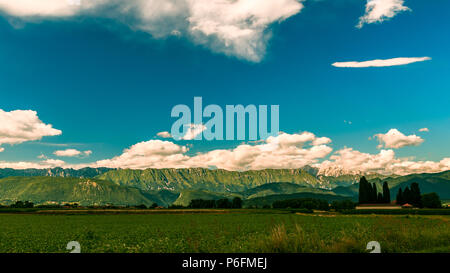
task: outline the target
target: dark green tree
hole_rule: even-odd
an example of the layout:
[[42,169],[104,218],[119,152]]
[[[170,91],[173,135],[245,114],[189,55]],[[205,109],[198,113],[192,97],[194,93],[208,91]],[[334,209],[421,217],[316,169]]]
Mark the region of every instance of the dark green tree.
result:
[[234,197],[236,198],[233,198],[232,203],[232,208],[242,208],[242,199],[238,197]]
[[370,184],[372,185],[371,196],[371,203],[377,203],[378,201],[378,197],[376,183],[372,183],[374,184]]
[[403,201],[403,192],[401,188],[402,187],[399,187],[398,192],[396,198],[396,204],[400,205],[404,204]]
[[205,209],[206,208],[215,208],[216,206],[216,201],[214,200],[213,200],[194,199],[190,201],[189,208]]
[[423,194],[421,197],[421,203],[424,208],[442,208],[442,204],[440,198],[438,194],[433,192],[434,193]]
[[384,203],[383,194],[382,193],[378,193],[377,198],[377,203]]
[[370,187],[368,182],[364,176],[362,177],[361,178],[359,184],[359,203],[361,204],[368,203],[369,201],[370,190],[369,187]]
[[409,187],[406,187],[403,192],[402,204],[407,204],[405,203],[411,204],[412,197],[411,190],[410,191]]
[[216,208],[231,208],[232,206],[232,204],[229,199],[225,198],[224,199],[220,199],[216,201]]
[[390,203],[391,199],[390,201],[390,192],[389,187],[386,181],[383,184],[383,203]]
[[357,204],[350,200],[343,200],[341,201],[333,201],[331,205],[331,208],[336,210],[337,211],[349,209],[353,209],[355,208]]
[[419,184],[415,182],[410,185],[411,198],[410,203],[416,207],[420,207],[422,206],[421,201],[421,194],[419,186]]

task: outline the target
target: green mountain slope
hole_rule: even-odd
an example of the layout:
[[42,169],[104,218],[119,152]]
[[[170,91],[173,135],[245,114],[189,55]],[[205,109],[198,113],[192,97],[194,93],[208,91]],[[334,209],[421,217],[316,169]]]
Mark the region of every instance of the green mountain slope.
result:
[[173,203],[176,205],[181,205],[185,206],[189,205],[190,201],[194,199],[215,200],[226,198],[231,199],[235,197],[239,197],[243,199],[246,206],[256,206],[261,207],[265,205],[271,205],[274,201],[297,198],[313,198],[324,199],[330,201],[337,200],[350,199],[349,197],[341,196],[329,190],[306,187],[290,183],[285,183],[282,182],[278,183],[271,183],[260,186],[238,193],[220,193],[201,190],[186,190],[181,192],[178,199]]
[[165,201],[160,196],[147,193],[135,188],[130,188],[118,186],[111,182],[94,179],[67,178],[51,177],[9,177],[0,179],[0,203],[6,204],[18,201],[31,201],[37,204],[56,202],[54,203],[76,202],[82,205],[94,205],[92,204],[102,205],[110,203],[116,205],[136,205],[141,204],[150,205],[154,202],[162,205],[166,205]]
[[220,193],[207,191],[199,190],[186,190],[181,192],[178,198],[173,204],[176,205],[188,206],[191,200],[197,199],[210,200],[216,200],[226,198],[231,199],[235,197],[239,197],[241,198],[243,197],[239,194],[235,193]]
[[[316,177],[325,184],[329,184],[330,188],[339,187],[347,187],[359,182],[360,179],[362,175],[346,174],[342,175],[336,176],[326,176],[320,175]],[[397,177],[396,175],[388,176],[377,174],[366,174],[365,176],[368,180],[381,179],[386,179],[392,177]]]
[[270,206],[276,201],[292,199],[305,198],[311,198],[327,200],[329,203],[336,200],[340,200],[353,199],[351,198],[334,194],[333,192],[323,193],[314,193],[302,192],[304,193],[284,194],[270,195],[262,197],[258,197],[244,200],[244,206],[247,207],[255,207],[255,206],[260,208],[264,206]]
[[241,193],[243,197],[247,199],[266,196],[271,195],[282,194],[305,193],[330,193],[329,191],[324,189],[307,187],[291,183],[280,182],[276,183],[270,183],[259,186],[245,191]]
[[198,168],[191,168],[189,169],[157,169],[135,170],[126,169],[120,170],[112,170],[98,176],[99,179],[111,181],[119,185],[130,186],[145,190],[158,190],[165,189],[180,192],[187,189],[195,190],[204,190],[218,192],[239,192],[268,183],[279,182],[287,182],[309,187],[324,187],[323,183],[306,171],[298,169],[292,170],[271,170],[249,171],[243,172],[220,170],[213,170]]

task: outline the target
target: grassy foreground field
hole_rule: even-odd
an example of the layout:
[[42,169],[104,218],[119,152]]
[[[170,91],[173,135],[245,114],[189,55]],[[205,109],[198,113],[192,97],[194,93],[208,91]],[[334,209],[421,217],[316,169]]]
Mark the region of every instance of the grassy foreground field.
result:
[[78,215],[66,214],[0,214],[0,252],[69,252],[66,248],[68,241],[78,241],[81,245],[81,252],[159,252],[163,253],[184,252],[365,252],[366,244],[370,241],[378,241],[381,245],[381,252],[450,252],[450,216],[384,215],[296,214],[279,211],[244,210],[231,212],[189,213],[114,214],[106,215],[86,214]]

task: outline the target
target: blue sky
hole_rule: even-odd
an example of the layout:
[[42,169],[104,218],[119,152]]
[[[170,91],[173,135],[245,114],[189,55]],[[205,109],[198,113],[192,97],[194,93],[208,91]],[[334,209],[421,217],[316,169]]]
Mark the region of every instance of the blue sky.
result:
[[[449,157],[450,116],[449,107],[450,99],[448,13],[450,2],[443,0],[424,1],[418,0],[407,0],[402,4],[410,9],[378,23],[368,23],[357,29],[359,17],[364,15],[366,1],[353,0],[337,1],[326,0],[318,1],[306,0],[302,10],[282,21],[266,24],[264,33],[271,33],[270,38],[264,37],[265,50],[256,61],[222,49],[220,42],[202,43],[188,35],[165,35],[133,27],[127,20],[134,21],[133,16],[126,19],[105,18],[101,11],[57,17],[41,16],[37,18],[18,14],[14,9],[0,6],[3,12],[0,18],[0,91],[1,97],[0,108],[6,112],[17,110],[34,110],[42,122],[62,131],[62,134],[14,144],[3,143],[0,162],[39,162],[38,156],[43,154],[45,159],[63,160],[70,164],[90,163],[121,155],[123,150],[135,144],[155,139],[158,132],[169,131],[175,119],[170,117],[171,108],[178,104],[193,105],[193,96],[202,96],[204,104],[280,105],[280,130],[290,134],[299,134],[306,131],[332,140],[327,145],[334,150],[325,157],[315,159],[319,163],[346,147],[365,153],[375,155],[379,153],[378,142],[374,135],[385,134],[391,129],[396,129],[406,136],[416,135],[425,141],[398,148],[384,147],[395,150],[396,158],[406,158],[410,161],[438,161]],[[431,60],[398,66],[358,68],[342,68],[331,65],[336,62],[364,61],[400,57],[430,57]],[[240,141],[180,141],[177,145],[190,145],[189,155],[219,149],[232,149],[240,145]],[[91,150],[92,155],[61,158],[52,153],[61,149]],[[418,132],[422,128],[428,128],[430,132]]]

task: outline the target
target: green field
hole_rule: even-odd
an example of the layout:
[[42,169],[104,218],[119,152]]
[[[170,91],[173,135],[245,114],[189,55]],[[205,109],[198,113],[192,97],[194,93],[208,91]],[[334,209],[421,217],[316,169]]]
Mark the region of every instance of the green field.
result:
[[67,212],[52,214],[0,214],[0,252],[68,252],[65,248],[69,241],[80,241],[82,252],[124,252],[131,253],[154,252],[168,253],[181,252],[365,252],[366,244],[370,241],[379,241],[383,252],[450,252],[450,216],[386,215],[343,215],[330,213],[306,215],[280,211],[249,210],[231,211],[203,211],[195,213],[186,212],[180,213],[162,210],[154,213],[142,214],[121,213],[115,214],[84,214]]

